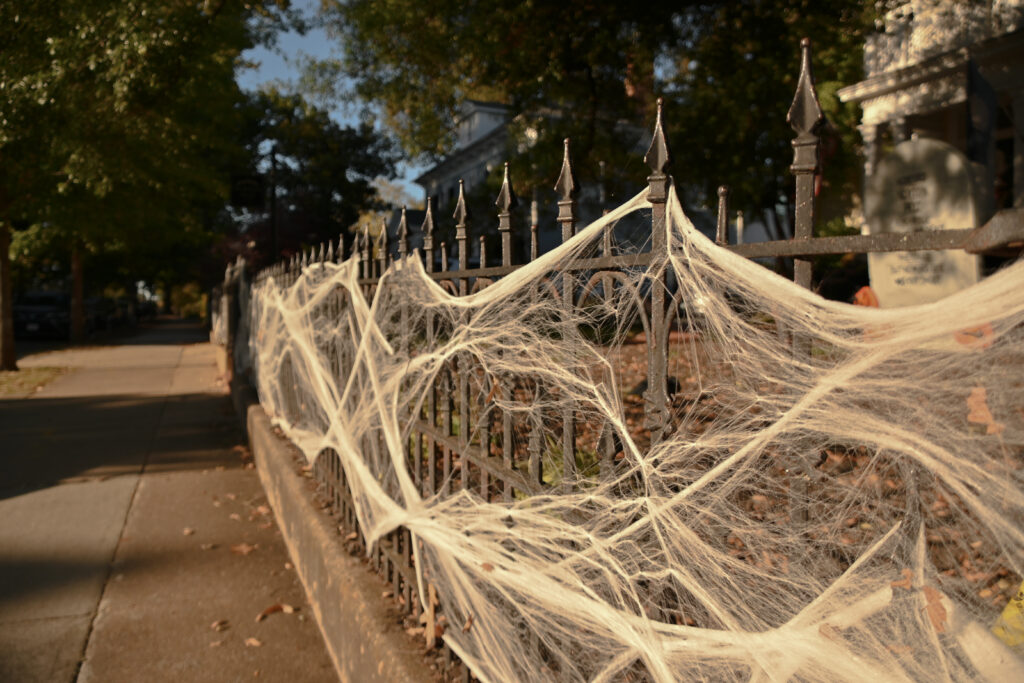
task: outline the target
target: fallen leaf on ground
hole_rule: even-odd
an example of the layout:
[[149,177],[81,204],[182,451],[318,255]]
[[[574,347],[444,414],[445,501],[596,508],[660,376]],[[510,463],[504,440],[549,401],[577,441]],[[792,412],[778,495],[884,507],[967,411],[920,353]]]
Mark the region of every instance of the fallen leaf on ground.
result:
[[987,434],[1001,434],[1005,429],[1005,425],[1001,423],[996,422],[987,404],[986,387],[974,387],[966,401],[969,412],[967,418],[968,422],[985,425]]
[[213,622],[211,625],[211,629],[220,632],[227,630],[230,626],[228,620],[223,619]]
[[296,608],[290,605],[283,603],[277,603],[266,608],[256,617],[255,621],[260,622],[271,614],[278,612],[282,612],[287,614],[291,614],[295,612]]
[[228,494],[224,494],[226,499],[227,498],[232,501],[237,498],[237,494],[233,493],[226,493]]
[[345,540],[350,541],[356,540],[358,537],[358,533],[356,532],[350,532],[345,538]]
[[232,513],[228,516],[232,519],[236,521],[240,521],[242,520],[241,516],[237,513]]
[[946,610],[941,602],[941,595],[938,590],[930,586],[924,586],[923,589],[927,604],[925,608],[929,618],[934,628],[937,633],[944,633],[947,615]]
[[195,533],[195,529],[188,527],[187,527],[183,529],[183,535],[188,536],[192,535]]
[[269,506],[265,504],[261,504],[254,509],[254,513],[261,515],[268,515],[272,512]]
[[250,637],[245,639],[245,645],[249,647],[262,647],[262,642],[254,637]]
[[212,641],[209,643],[209,647],[213,648],[215,647],[219,647],[223,644],[224,640],[218,640],[216,641]]
[[231,552],[235,554],[243,555],[247,555],[254,551],[258,546],[246,543],[242,543],[231,546]]
[[908,568],[902,569],[903,581],[895,581],[890,584],[893,588],[900,587],[909,590],[912,588],[912,584],[913,572]]
[[218,544],[212,543],[203,543],[205,544],[200,544],[200,549],[205,550],[210,550],[214,549],[218,547]]
[[286,562],[285,561],[284,566],[286,570],[290,570],[293,569],[293,566],[291,562]]

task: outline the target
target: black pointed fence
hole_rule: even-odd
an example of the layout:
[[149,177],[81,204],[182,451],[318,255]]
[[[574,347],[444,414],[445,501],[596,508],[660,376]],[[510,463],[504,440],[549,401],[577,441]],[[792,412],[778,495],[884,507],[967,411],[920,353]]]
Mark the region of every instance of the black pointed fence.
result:
[[[410,474],[425,497],[449,495],[455,487],[474,490],[485,499],[511,501],[516,497],[555,492],[557,484],[546,483],[541,453],[548,448],[539,425],[514,425],[512,416],[482,407],[497,392],[510,396],[515,388],[509,383],[485,387],[455,364],[440,373],[406,444]],[[804,39],[797,92],[787,118],[795,132],[792,172],[796,177],[794,239],[735,245],[727,244],[728,190],[719,190],[717,241],[724,247],[749,258],[782,257],[794,259],[794,279],[799,285],[810,287],[812,256],[828,254],[958,249],[973,243],[973,251],[984,251],[997,239],[968,229],[916,233],[813,237],[815,176],[820,173],[818,131],[823,120],[812,76],[809,40]],[[449,244],[435,242],[435,208],[429,198],[420,231],[425,272],[454,295],[465,295],[517,270],[513,245],[522,226],[515,224],[517,197],[508,163],[495,205],[502,265],[488,266],[481,239],[479,267],[470,268],[473,222],[461,184],[454,216],[457,270],[449,270]],[[670,154],[660,100],[652,140],[645,157],[651,226],[651,251],[644,253],[615,253],[607,232],[595,255],[575,261],[559,275],[557,290],[567,306],[579,305],[583,290],[596,291],[594,283],[610,283],[617,272],[649,265],[653,254],[664,253],[666,205],[672,183]],[[643,383],[643,425],[652,444],[658,442],[672,426],[672,402],[668,369],[670,332],[677,319],[671,288],[662,283],[648,288],[642,314],[646,333],[646,376]],[[388,264],[387,231],[382,229],[376,246],[365,229],[347,249],[343,239],[263,269],[255,278],[256,284],[270,276],[287,287],[304,271],[322,262],[358,258],[361,287],[365,296],[372,297]],[[408,613],[419,613],[421,602],[416,595],[411,535],[404,528],[389,535],[369,551],[375,568],[394,586],[394,594]],[[343,469],[336,454],[324,453],[317,460],[313,471],[329,507],[353,542],[362,542]],[[568,138],[557,184],[557,218],[563,243],[574,236],[578,218],[576,181]],[[575,406],[566,400],[555,419],[561,422],[562,481],[573,479],[578,427]],[[609,429],[603,429],[595,440],[600,469],[612,467],[619,448]],[[397,236],[397,253],[402,259],[410,255],[410,229],[403,209]],[[321,309],[327,325],[346,315],[344,296],[338,296]],[[332,357],[332,370],[341,378],[351,371],[352,353]],[[529,234],[531,260],[538,255],[537,232],[534,225]],[[231,267],[224,291],[229,293],[240,266]],[[228,324],[227,343],[231,344],[237,326]],[[481,415],[488,415],[486,424],[469,424]],[[231,294],[227,308],[235,306],[236,295]],[[484,436],[469,440],[471,432]],[[511,446],[517,439],[524,447]]]

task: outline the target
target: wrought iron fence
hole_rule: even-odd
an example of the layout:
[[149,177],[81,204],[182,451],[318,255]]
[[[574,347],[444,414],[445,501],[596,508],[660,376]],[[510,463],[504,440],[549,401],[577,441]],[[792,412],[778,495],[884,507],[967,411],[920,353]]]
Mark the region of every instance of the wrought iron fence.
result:
[[[424,497],[451,495],[453,487],[471,489],[488,501],[510,501],[520,496],[557,492],[560,482],[546,481],[542,453],[552,449],[542,441],[542,428],[487,405],[496,391],[507,397],[542,389],[517,385],[513,377],[489,385],[455,359],[440,374],[404,445],[409,473]],[[829,254],[958,249],[969,243],[979,252],[1003,236],[989,236],[970,230],[828,237],[813,237],[815,176],[820,172],[817,131],[823,120],[811,72],[810,43],[804,39],[797,91],[788,118],[795,133],[792,171],[796,179],[794,239],[738,245],[726,244],[727,190],[719,191],[717,242],[744,257],[793,257],[795,282],[805,287],[811,286],[813,256]],[[660,103],[651,143],[646,155],[651,251],[638,253],[616,253],[608,231],[594,257],[579,259],[550,278],[559,282],[552,289],[569,307],[586,305],[589,297],[601,296],[624,270],[651,265],[652,255],[664,251],[666,206],[672,179],[668,172],[671,160]],[[435,242],[435,214],[429,198],[422,226],[424,267],[429,276],[454,295],[466,295],[491,284],[525,265],[514,263],[513,238],[521,228],[515,221],[516,197],[507,163],[496,205],[501,265],[488,266],[482,240],[479,267],[470,268],[471,226],[462,189],[454,214],[458,269],[448,269],[448,244]],[[640,316],[645,333],[646,375],[642,402],[644,439],[655,445],[673,426],[673,400],[668,369],[671,333],[680,325],[679,303],[667,281],[672,275],[664,270],[648,290],[635,293],[644,300],[634,313]],[[255,277],[256,284],[271,276],[287,287],[306,269],[320,262],[359,259],[359,284],[369,301],[375,294],[390,258],[386,242],[373,243],[365,232],[346,249],[344,239],[267,268]],[[413,563],[413,537],[401,528],[385,537],[368,552],[374,567],[394,588],[393,593],[408,614],[418,614],[420,606]],[[330,513],[336,517],[348,542],[363,544],[346,477],[337,454],[327,451],[316,460],[313,471]],[[564,400],[549,422],[560,434],[562,480],[569,480],[576,467],[581,425],[573,403]],[[563,243],[574,236],[577,222],[577,185],[573,171],[570,144],[566,139],[562,168],[555,188]],[[589,427],[599,471],[614,468],[619,447],[610,429]],[[319,308],[324,323],[335,324],[347,315],[347,294],[340,290]],[[328,353],[336,378],[352,373],[354,353]],[[397,253],[403,259],[410,255],[409,230],[404,211],[399,225]],[[537,235],[534,229],[530,234],[532,259],[537,257]],[[370,434],[362,445],[368,452],[378,435]],[[447,662],[454,656],[445,648]],[[440,331],[428,328],[428,337]]]

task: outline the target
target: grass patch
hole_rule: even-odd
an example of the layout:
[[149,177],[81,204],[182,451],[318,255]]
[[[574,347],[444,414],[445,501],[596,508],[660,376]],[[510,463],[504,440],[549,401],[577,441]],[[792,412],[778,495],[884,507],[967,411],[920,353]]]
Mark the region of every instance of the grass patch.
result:
[[67,372],[68,368],[52,367],[34,367],[13,371],[0,371],[0,397],[14,397],[28,395],[37,391],[57,377]]

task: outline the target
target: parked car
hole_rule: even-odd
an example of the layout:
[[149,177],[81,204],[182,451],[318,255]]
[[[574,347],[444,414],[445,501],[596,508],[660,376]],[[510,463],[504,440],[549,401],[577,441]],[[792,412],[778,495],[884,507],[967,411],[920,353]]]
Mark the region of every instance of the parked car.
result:
[[21,338],[53,337],[67,339],[70,335],[70,297],[66,294],[58,292],[29,292],[15,299],[13,310],[15,336]]

